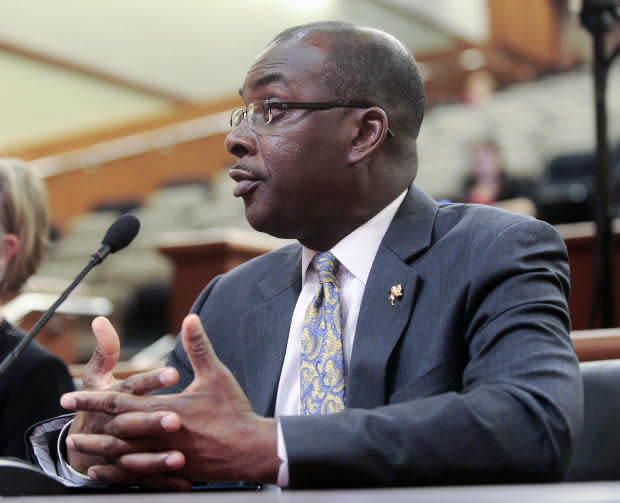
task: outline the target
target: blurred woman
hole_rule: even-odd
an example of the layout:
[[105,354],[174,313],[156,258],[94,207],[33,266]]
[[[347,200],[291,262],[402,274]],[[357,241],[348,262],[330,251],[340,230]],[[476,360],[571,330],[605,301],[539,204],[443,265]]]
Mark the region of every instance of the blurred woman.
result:
[[[49,228],[46,194],[42,183],[23,162],[16,159],[0,159],[0,304],[3,304],[18,294],[25,281],[38,267],[43,257]],[[73,389],[72,379],[64,363],[33,342],[0,380],[0,456],[26,457],[24,433],[29,426],[43,419],[61,414],[65,411],[59,406],[59,397],[64,393]],[[0,359],[4,359],[25,334],[2,317],[0,307]]]

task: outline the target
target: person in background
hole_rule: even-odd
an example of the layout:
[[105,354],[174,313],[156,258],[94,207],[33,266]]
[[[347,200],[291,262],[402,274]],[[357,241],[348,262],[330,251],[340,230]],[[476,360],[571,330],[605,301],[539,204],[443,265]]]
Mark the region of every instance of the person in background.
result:
[[506,171],[499,146],[495,141],[489,138],[485,138],[474,142],[470,148],[470,164],[469,171],[463,182],[462,192],[466,203],[492,205],[520,213],[536,216],[536,208],[529,196],[528,184],[524,181],[512,176]]
[[[46,192],[41,182],[21,160],[0,157],[0,303],[3,304],[17,295],[26,280],[37,268],[43,258],[49,227]],[[74,390],[73,382],[66,365],[35,342],[33,342],[0,380],[0,456],[12,456],[26,459],[24,433],[29,426],[43,419],[63,412],[58,399],[63,393]],[[5,358],[25,334],[4,318],[0,307],[0,360]]]

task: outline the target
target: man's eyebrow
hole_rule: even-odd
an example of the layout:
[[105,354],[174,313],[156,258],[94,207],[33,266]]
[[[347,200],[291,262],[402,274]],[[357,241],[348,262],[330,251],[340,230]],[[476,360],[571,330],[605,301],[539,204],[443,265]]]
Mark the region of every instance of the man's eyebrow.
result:
[[265,86],[271,83],[276,82],[280,83],[290,88],[290,83],[282,74],[278,73],[270,73],[272,74],[267,74],[250,83],[249,85],[250,89],[254,89]]

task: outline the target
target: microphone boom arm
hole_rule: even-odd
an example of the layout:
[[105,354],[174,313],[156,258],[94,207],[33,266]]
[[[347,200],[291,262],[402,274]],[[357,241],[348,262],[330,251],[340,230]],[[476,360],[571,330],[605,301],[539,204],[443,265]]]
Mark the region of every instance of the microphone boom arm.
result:
[[47,311],[41,317],[28,333],[9,353],[0,365],[0,378],[7,372],[12,365],[23,352],[45,324],[49,321],[57,309],[94,266],[101,262],[94,261],[93,257],[97,254],[93,254],[90,261],[69,286],[65,289],[61,295]]

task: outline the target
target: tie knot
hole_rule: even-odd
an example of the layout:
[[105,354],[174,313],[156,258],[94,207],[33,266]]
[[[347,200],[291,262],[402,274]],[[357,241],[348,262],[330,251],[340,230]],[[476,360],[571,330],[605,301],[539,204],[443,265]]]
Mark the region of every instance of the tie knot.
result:
[[318,274],[320,283],[332,283],[336,284],[337,280],[336,276],[339,268],[339,263],[331,252],[319,252],[314,258],[313,263]]

